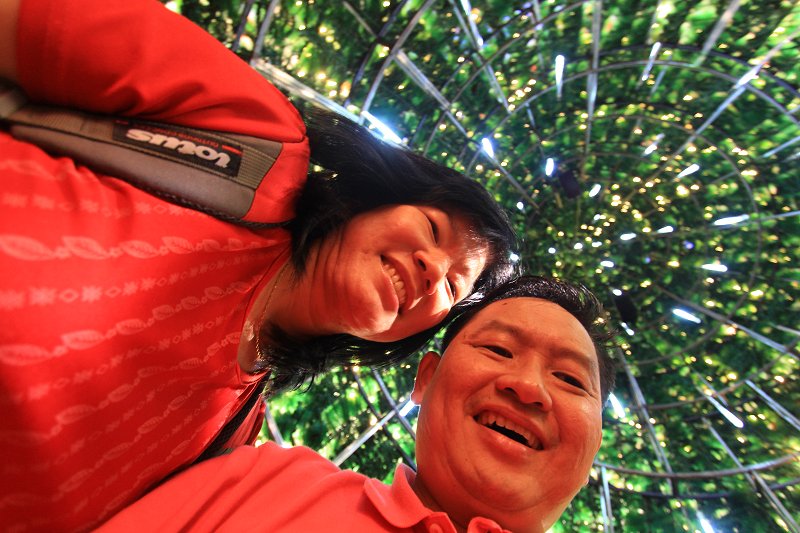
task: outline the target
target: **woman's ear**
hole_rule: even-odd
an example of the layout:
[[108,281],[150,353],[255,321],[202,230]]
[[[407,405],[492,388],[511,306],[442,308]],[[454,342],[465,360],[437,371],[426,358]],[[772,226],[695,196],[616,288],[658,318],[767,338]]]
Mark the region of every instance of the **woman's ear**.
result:
[[411,397],[412,401],[417,405],[421,405],[424,394],[430,382],[441,359],[441,356],[435,352],[430,351],[424,355],[419,364]]

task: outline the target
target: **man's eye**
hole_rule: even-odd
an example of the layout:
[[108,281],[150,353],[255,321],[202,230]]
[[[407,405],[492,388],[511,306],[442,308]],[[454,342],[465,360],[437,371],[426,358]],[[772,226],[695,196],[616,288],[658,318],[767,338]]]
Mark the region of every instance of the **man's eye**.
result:
[[482,348],[486,349],[496,354],[506,358],[511,358],[513,354],[508,350],[500,346],[494,345],[483,345]]
[[586,388],[581,381],[577,378],[571,375],[561,372],[557,372],[555,376],[565,382],[582,390],[586,390]]

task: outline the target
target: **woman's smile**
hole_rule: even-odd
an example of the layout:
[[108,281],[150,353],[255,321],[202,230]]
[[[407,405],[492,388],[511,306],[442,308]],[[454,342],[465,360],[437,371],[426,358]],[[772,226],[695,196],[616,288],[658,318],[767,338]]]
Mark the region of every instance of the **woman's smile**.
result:
[[313,309],[312,315],[301,316],[303,321],[295,330],[307,334],[344,333],[379,342],[391,342],[414,334],[436,325],[459,300],[470,293],[473,285],[488,261],[489,251],[484,243],[473,237],[474,232],[470,224],[439,209],[426,206],[390,205],[356,216],[334,236],[320,242],[317,258],[303,280],[313,301],[304,308]]
[[400,313],[407,300],[407,292],[405,284],[401,278],[396,268],[392,265],[382,256],[382,265],[384,270],[389,276],[398,299],[398,313]]

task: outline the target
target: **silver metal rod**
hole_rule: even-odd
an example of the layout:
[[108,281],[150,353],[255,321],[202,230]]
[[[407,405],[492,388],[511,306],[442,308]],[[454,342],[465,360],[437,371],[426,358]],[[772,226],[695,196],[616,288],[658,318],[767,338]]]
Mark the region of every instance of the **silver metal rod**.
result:
[[780,417],[797,430],[800,431],[800,420],[787,410],[783,406],[749,379],[744,382],[761,397],[773,411],[775,411]]
[[715,479],[726,476],[741,475],[748,472],[767,470],[795,462],[800,458],[800,452],[795,452],[772,460],[745,466],[740,468],[724,469],[709,471],[685,472],[655,472],[632,469],[613,465],[597,461],[594,463],[596,467],[600,467],[604,466],[610,470],[621,474],[625,474],[653,478],[677,480],[704,479]]
[[720,35],[728,27],[740,5],[740,0],[731,0],[729,4],[716,23],[714,27],[708,36],[700,53],[700,57],[694,63],[698,65],[704,61],[710,51],[716,44]]
[[[659,443],[655,430],[650,420],[650,416],[647,409],[646,401],[635,377],[632,372],[628,363],[621,350],[617,349],[618,360],[622,362],[623,367],[630,383],[631,389],[636,407],[642,423],[647,429],[648,436],[655,455],[662,464],[667,473],[671,475],[673,471],[667,457]],[[670,492],[675,494],[675,488],[670,477],[666,477],[669,481]]]
[[[790,529],[791,531],[796,532],[800,531],[800,528],[797,523],[786,508],[760,475],[756,472],[748,472],[745,476],[755,492],[760,492],[770,503]],[[706,424],[706,426],[731,459],[741,468],[741,463],[719,434],[707,420],[703,419]]]
[[614,522],[607,471],[607,467],[600,467],[601,481],[600,487],[601,489],[601,508],[604,526],[603,531],[606,533],[614,533]]

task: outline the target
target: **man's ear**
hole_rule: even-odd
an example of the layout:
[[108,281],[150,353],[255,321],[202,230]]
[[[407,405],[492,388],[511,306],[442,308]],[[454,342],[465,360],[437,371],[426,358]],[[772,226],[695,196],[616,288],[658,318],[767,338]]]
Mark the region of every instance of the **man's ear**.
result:
[[417,405],[421,404],[425,392],[430,382],[441,359],[441,356],[435,352],[430,351],[424,355],[419,364],[412,393],[411,398]]

